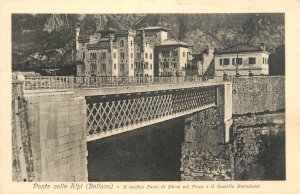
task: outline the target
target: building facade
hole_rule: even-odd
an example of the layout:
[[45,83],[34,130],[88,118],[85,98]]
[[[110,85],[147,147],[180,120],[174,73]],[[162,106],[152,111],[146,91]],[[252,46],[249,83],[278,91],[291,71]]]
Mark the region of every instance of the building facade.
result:
[[191,45],[188,44],[174,39],[167,39],[156,45],[154,50],[155,56],[154,62],[155,64],[154,75],[156,76],[160,76],[164,77],[169,76],[185,76],[188,62],[190,55],[190,49]]
[[80,30],[78,27],[76,30],[76,44],[77,66],[77,76],[134,76],[134,40],[135,32],[131,31],[124,31],[118,32],[114,30],[102,30],[98,32],[92,36],[88,36],[80,35]]
[[239,45],[221,50],[216,50],[214,54],[215,54],[215,76],[223,76],[225,72],[228,75],[236,75],[237,73],[240,75],[249,75],[250,73],[253,75],[269,75],[269,63],[268,65],[269,53],[265,49],[265,45],[266,44],[262,43],[256,46],[244,45]]
[[76,30],[76,46],[77,76],[109,76],[132,77],[174,76],[185,76],[189,60],[191,59],[190,49],[191,45],[174,39],[168,39],[168,33],[169,29],[157,26],[149,26],[137,30],[137,32],[129,30],[125,31],[109,30],[100,30],[95,35],[89,36],[81,35],[79,27]]
[[137,32],[135,39],[135,76],[138,77],[153,77],[154,75],[154,48],[159,44],[164,41],[168,39],[168,33],[169,29],[163,27],[157,26],[149,26],[138,29]]
[[209,69],[213,66],[214,54],[214,49],[207,46],[201,53],[192,53],[190,58],[189,56],[188,59],[188,64],[186,70],[186,76],[197,76],[210,75]]
[[135,48],[135,76],[138,77],[153,77],[153,69],[154,59],[153,55],[154,51],[154,44],[150,44],[147,40],[145,36],[145,31],[139,31],[134,40]]

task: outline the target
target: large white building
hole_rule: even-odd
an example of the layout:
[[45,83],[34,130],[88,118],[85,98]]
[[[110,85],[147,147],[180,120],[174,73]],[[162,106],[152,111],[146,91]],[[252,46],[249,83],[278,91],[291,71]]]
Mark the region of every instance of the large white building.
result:
[[216,76],[223,76],[225,72],[228,75],[236,75],[237,72],[240,75],[249,75],[250,72],[254,75],[269,75],[269,63],[268,65],[269,52],[266,51],[264,42],[260,44],[256,46],[244,45],[239,45],[224,49],[220,50],[216,50],[214,53],[215,57],[214,62],[215,60],[215,72]]
[[155,58],[154,60],[155,64],[154,75],[157,76],[163,76],[161,77],[170,76],[185,76],[186,74],[187,67],[188,63],[188,60],[190,60],[192,56],[190,53],[190,47],[193,47],[192,46],[184,42],[173,39],[168,39],[163,41],[155,46]]
[[134,76],[134,41],[135,31],[126,31],[104,30],[99,31],[95,35],[91,36],[80,35],[80,30],[78,27],[76,30],[76,44],[77,66],[77,76]]
[[190,47],[192,46],[177,40],[168,38],[168,33],[169,29],[158,26],[148,26],[143,28],[138,29],[137,32],[129,30],[125,31],[110,30],[101,30],[91,36],[87,36],[80,34],[80,29],[76,28],[76,45],[77,67],[77,76],[117,76],[142,77],[165,76],[184,76],[187,66],[190,55]]

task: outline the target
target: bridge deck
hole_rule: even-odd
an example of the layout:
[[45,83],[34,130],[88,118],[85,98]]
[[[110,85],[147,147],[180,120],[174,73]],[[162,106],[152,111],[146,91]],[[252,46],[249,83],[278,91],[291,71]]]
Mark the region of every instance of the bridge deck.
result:
[[185,83],[178,85],[168,85],[170,84],[158,85],[138,86],[127,86],[111,87],[91,88],[77,88],[73,89],[75,96],[89,96],[108,95],[113,95],[130,93],[149,92],[160,91],[167,90],[184,89],[198,87],[215,86],[220,85],[226,83],[224,82],[199,82],[195,83],[191,82],[192,83]]

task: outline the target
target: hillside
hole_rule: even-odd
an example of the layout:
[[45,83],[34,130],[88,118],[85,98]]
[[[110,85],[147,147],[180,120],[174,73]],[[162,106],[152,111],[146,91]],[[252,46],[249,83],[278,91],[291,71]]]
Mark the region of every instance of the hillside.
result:
[[12,66],[14,70],[27,69],[35,69],[43,67],[52,67],[73,66],[74,33],[76,26],[80,26],[82,33],[91,34],[100,29],[114,28],[119,29],[131,29],[135,30],[146,25],[159,25],[171,29],[170,33],[170,37],[185,41],[193,45],[193,52],[199,52],[208,45],[222,48],[240,43],[255,44],[262,42],[266,42],[267,48],[271,53],[275,52],[277,47],[284,44],[284,14],[80,14],[13,14],[12,17]]

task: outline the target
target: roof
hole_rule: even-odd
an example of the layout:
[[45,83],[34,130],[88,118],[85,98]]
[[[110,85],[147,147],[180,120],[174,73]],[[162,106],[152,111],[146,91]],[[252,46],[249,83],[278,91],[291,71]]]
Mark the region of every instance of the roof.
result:
[[116,30],[112,29],[108,29],[110,30],[100,30],[95,33],[100,33],[102,37],[103,37],[107,36],[111,34],[115,34],[116,32]]
[[110,49],[110,44],[105,44],[97,43],[95,44],[88,44],[87,46],[88,50],[92,50],[105,49]]
[[144,31],[142,30],[147,31],[155,31],[153,30],[157,31],[159,30],[160,31],[169,31],[171,30],[160,26],[146,26],[148,27],[144,27],[137,30],[140,31]]
[[135,35],[135,31],[131,30],[119,30],[117,31],[116,31],[115,35],[118,36],[124,36],[131,35]]
[[267,52],[266,50],[259,45],[236,45],[228,48],[222,49],[217,49],[215,52],[215,54],[225,54],[234,53],[251,52]]
[[201,53],[193,53],[191,54],[193,58],[192,60],[196,60],[195,61],[199,60],[203,60],[203,52]]
[[173,39],[168,39],[166,40],[161,43],[155,46],[173,46],[188,47],[192,47],[192,45],[188,45],[190,44],[177,40]]
[[88,42],[90,39],[89,35],[83,34],[81,35],[79,35],[78,40],[80,42]]

